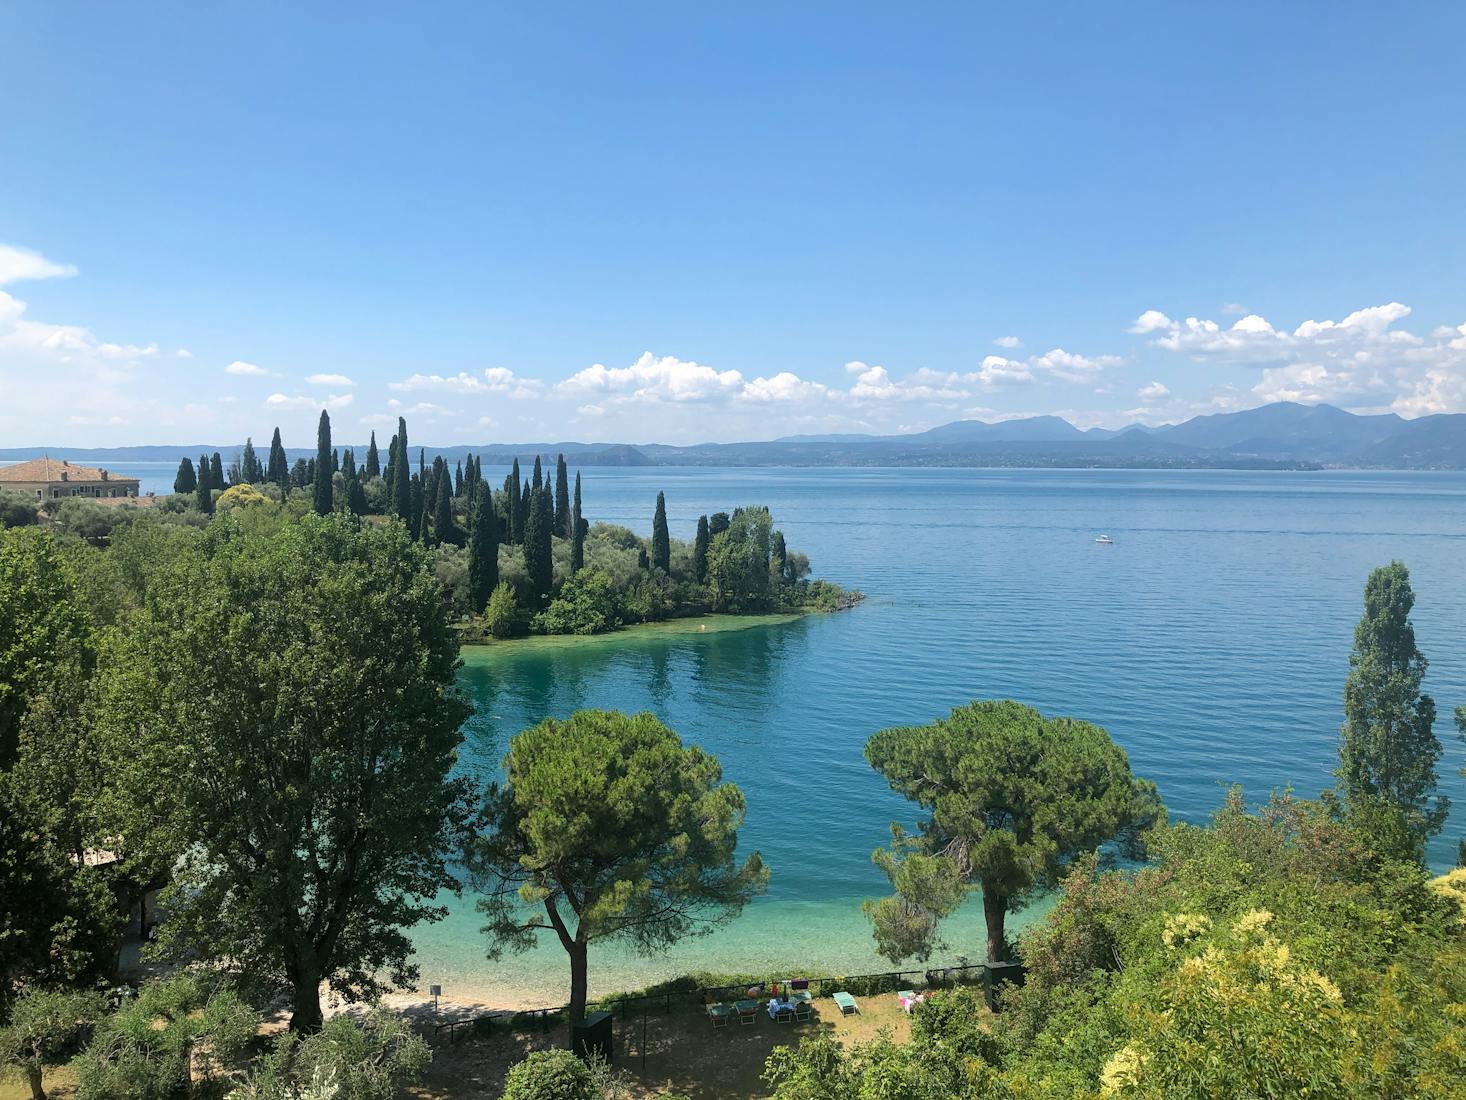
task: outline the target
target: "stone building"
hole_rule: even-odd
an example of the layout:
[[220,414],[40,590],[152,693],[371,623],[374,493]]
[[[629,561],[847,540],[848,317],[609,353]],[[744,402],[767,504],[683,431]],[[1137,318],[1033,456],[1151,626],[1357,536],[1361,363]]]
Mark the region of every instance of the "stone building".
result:
[[111,475],[106,469],[85,466],[62,459],[43,457],[0,467],[0,489],[12,491],[38,502],[74,497],[93,498],[134,498],[139,495],[139,479]]

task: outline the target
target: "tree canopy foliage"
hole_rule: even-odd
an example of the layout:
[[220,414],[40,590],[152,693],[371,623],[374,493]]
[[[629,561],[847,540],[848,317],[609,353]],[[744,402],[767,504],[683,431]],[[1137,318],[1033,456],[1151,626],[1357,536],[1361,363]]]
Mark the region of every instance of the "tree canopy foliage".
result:
[[650,954],[688,936],[706,933],[735,916],[767,883],[768,873],[756,851],[737,863],[734,852],[745,811],[744,795],[734,784],[722,782],[719,762],[697,748],[683,745],[677,735],[650,714],[627,715],[608,711],[579,711],[563,722],[548,719],[514,737],[504,763],[505,782],[488,787],[478,832],[465,853],[490,939],[490,957],[531,947],[541,932],[552,930],[571,959],[571,1020],[580,1020],[586,1003],[588,946],[614,938]]

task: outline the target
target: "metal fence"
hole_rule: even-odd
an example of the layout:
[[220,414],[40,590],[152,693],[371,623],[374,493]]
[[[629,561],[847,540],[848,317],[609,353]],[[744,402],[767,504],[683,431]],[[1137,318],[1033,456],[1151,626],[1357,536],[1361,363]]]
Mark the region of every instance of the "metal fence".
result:
[[[767,982],[668,989],[652,993],[613,995],[588,1003],[586,1011],[608,1011],[623,1020],[657,1011],[669,1014],[675,1009],[701,1008],[707,1003],[744,998],[756,985],[761,996],[768,996],[775,984],[786,991],[792,983],[802,983],[817,998],[845,991],[857,996],[896,992],[903,989],[939,989],[965,984],[988,983],[987,963],[965,963],[929,969],[840,976],[799,976]],[[434,1034],[455,1042],[468,1036],[482,1037],[504,1029],[544,1031],[568,1021],[568,1005],[513,1011],[503,1010],[438,1022],[434,1026]]]

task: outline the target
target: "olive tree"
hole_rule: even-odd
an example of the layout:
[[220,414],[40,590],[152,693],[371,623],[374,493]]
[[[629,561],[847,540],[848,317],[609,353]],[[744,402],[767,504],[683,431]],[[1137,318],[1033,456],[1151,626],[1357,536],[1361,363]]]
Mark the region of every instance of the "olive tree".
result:
[[894,844],[873,856],[894,882],[895,896],[866,904],[880,951],[894,961],[931,954],[940,921],[955,911],[966,892],[975,886],[982,890],[989,961],[1005,957],[1005,914],[1019,907],[1035,888],[1053,884],[1072,859],[1112,839],[1130,843],[1163,812],[1153,783],[1133,777],[1125,752],[1101,728],[1079,719],[1043,717],[1037,710],[1013,701],[972,702],[925,726],[892,728],[874,734],[866,745],[866,758],[897,791],[927,812],[915,837],[893,824]]
[[504,782],[487,788],[479,830],[465,852],[490,941],[490,957],[533,946],[541,932],[552,931],[569,957],[571,974],[570,1021],[583,1019],[587,997],[588,947],[614,938],[650,954],[683,938],[706,933],[736,916],[750,899],[766,887],[768,876],[757,851],[738,864],[735,859],[738,831],[745,814],[745,797],[736,785],[722,782],[719,761],[695,747],[683,745],[676,734],[651,715],[588,710],[561,721],[548,719],[514,737],[504,762]]

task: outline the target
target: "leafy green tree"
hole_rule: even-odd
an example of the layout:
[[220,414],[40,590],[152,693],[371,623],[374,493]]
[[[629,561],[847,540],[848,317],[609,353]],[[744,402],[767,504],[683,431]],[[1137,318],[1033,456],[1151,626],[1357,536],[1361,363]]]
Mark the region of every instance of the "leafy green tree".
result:
[[709,520],[709,533],[710,539],[729,529],[731,522],[729,515],[727,513],[719,512],[713,514]]
[[33,1100],[47,1100],[42,1078],[45,1069],[61,1065],[68,1061],[101,1012],[101,998],[93,993],[35,988],[26,991],[11,1008],[9,1023],[0,1029],[0,1068],[12,1066],[26,1077]]
[[0,530],[16,527],[36,525],[39,521],[37,507],[33,501],[19,493],[0,488]]
[[644,953],[653,953],[687,937],[707,933],[736,916],[753,896],[766,888],[768,873],[756,851],[740,865],[735,862],[737,835],[745,814],[745,797],[735,785],[722,782],[718,760],[689,745],[650,714],[630,715],[606,711],[579,711],[563,722],[548,719],[514,737],[504,763],[505,783],[487,789],[478,833],[465,852],[491,943],[490,956],[531,947],[541,931],[552,930],[569,957],[571,974],[570,1019],[578,1023],[585,1013],[589,946],[619,939]]
[[715,610],[740,614],[756,613],[767,610],[773,604],[769,568],[772,519],[766,507],[747,507],[737,509],[726,529],[713,535],[707,558],[707,580]]
[[322,409],[318,425],[318,442],[316,460],[313,501],[313,508],[318,515],[329,515],[333,510],[332,478],[333,462],[331,440],[331,428],[328,412]]
[[710,531],[708,517],[704,514],[699,517],[695,538],[693,553],[694,576],[698,583],[702,583],[706,580],[707,572],[707,561],[710,542]]
[[469,566],[470,608],[474,614],[483,614],[490,598],[499,582],[498,558],[499,540],[497,519],[492,498],[489,494],[482,494],[473,511],[473,526],[469,542]]
[[584,553],[586,526],[582,512],[582,499],[581,476],[578,470],[576,477],[571,518],[571,530],[572,546],[570,567],[572,575],[584,567],[585,563]]
[[281,487],[282,492],[287,488],[289,477],[289,463],[281,439],[279,428],[274,428],[267,464],[266,475],[267,480]]
[[670,572],[670,538],[668,528],[664,493],[659,491],[654,514],[651,559],[652,565],[664,572]]
[[308,461],[299,457],[292,466],[288,480],[290,488],[297,489],[304,488],[313,484],[313,471],[314,460]]
[[505,1082],[503,1100],[603,1100],[591,1069],[579,1058],[568,1050],[553,1049],[532,1052],[522,1061],[511,1067]]
[[361,481],[357,478],[352,478],[348,481],[346,494],[349,511],[354,515],[359,516],[366,515],[369,511],[369,504]]
[[213,513],[212,478],[211,466],[206,455],[201,455],[198,470],[195,488],[196,506],[199,512],[207,515]]
[[31,700],[41,692],[67,657],[78,656],[89,670],[91,651],[91,626],[78,598],[75,576],[50,534],[36,528],[17,528],[0,532],[0,770],[9,769],[16,757],[22,720]]
[[516,636],[524,631],[524,615],[517,602],[513,587],[509,583],[501,581],[492,591],[484,612],[485,624],[492,635],[497,638],[507,638]]
[[229,486],[224,472],[221,454],[215,451],[210,460],[210,487],[221,491]]
[[548,634],[571,634],[590,635],[612,630],[621,625],[621,615],[617,591],[613,579],[603,570],[595,568],[579,571],[566,581],[547,609],[536,617],[537,629]]
[[1125,752],[1101,728],[1074,718],[1046,718],[1034,709],[1012,701],[973,702],[926,726],[892,728],[874,734],[866,745],[866,759],[897,791],[926,810],[918,837],[909,837],[893,824],[893,848],[875,853],[875,860],[894,882],[895,896],[866,905],[881,953],[894,961],[930,955],[940,921],[954,911],[966,888],[981,887],[987,933],[987,958],[1000,961],[1006,955],[1005,918],[1039,887],[1052,885],[1071,860],[1109,840],[1133,841],[1163,813],[1153,783],[1132,777]]
[[1436,766],[1443,749],[1433,730],[1436,709],[1433,699],[1420,690],[1428,663],[1416,645],[1410,615],[1415,599],[1406,566],[1397,560],[1372,572],[1365,586],[1364,613],[1356,629],[1345,693],[1345,714],[1338,771],[1345,803],[1362,826],[1397,834],[1404,851],[1423,859],[1425,841],[1441,829],[1449,808],[1448,800],[1436,794]]
[[411,477],[407,452],[408,441],[405,418],[399,417],[399,422],[392,468],[393,513],[411,529],[414,522]]
[[568,470],[563,453],[557,456],[554,504],[554,529],[556,536],[568,538],[573,537],[571,518],[572,513],[568,479]]
[[195,492],[197,484],[197,477],[191,459],[185,456],[181,459],[174,483],[173,490],[175,494],[186,494]]
[[220,960],[290,990],[293,1030],[311,1032],[321,1024],[320,984],[354,1000],[414,979],[405,927],[444,915],[434,895],[457,884],[444,863],[464,804],[463,786],[449,779],[466,711],[454,688],[457,642],[427,558],[397,525],[360,525],[344,517],[308,517],[273,528],[217,522],[149,592],[146,604],[109,641],[100,681],[99,732],[115,787],[113,818],[129,844],[183,857],[168,896],[162,950]]
[[380,459],[374,429],[370,434],[369,444],[365,462],[365,477],[374,478],[381,476],[381,470]]
[[531,501],[527,520],[523,553],[525,569],[529,580],[530,595],[536,606],[543,606],[550,596],[553,582],[552,524],[552,505],[547,491],[543,487],[530,490]]
[[404,1086],[420,1077],[433,1057],[427,1043],[414,1031],[412,1023],[402,1015],[376,1008],[359,1020],[344,1014],[327,1021],[319,1033],[305,1037],[289,1032],[281,1034],[272,1051],[254,1063],[246,1081],[229,1093],[228,1100],[314,1100],[319,1097],[340,1100],[393,1100]]

